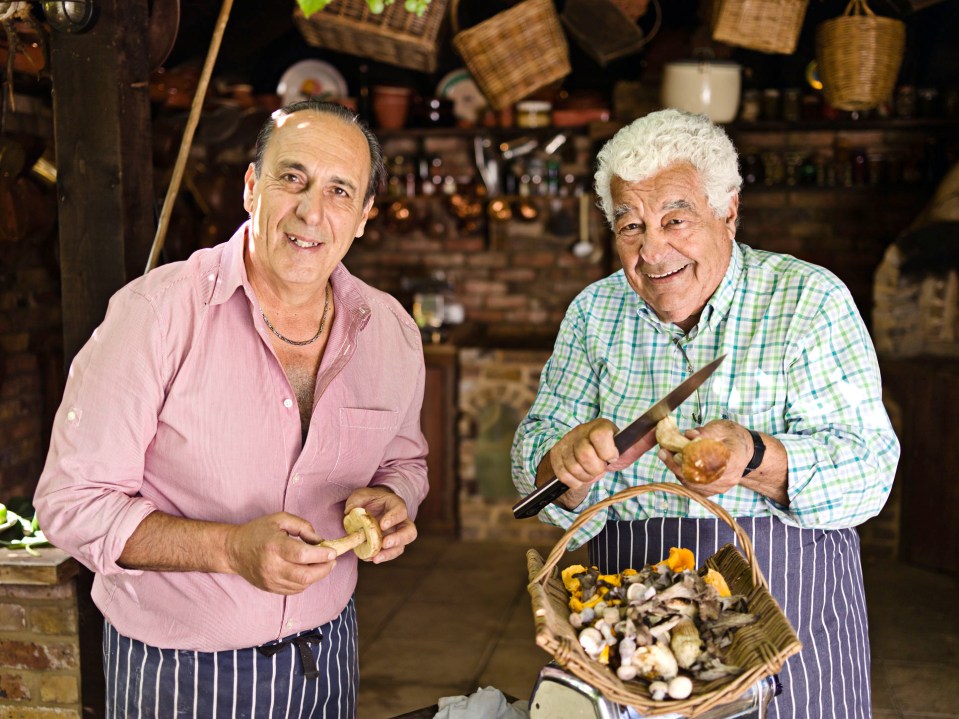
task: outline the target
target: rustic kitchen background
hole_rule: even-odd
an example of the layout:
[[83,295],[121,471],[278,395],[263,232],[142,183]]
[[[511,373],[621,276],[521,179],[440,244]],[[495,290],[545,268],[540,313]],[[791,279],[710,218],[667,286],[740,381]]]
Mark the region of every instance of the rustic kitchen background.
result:
[[[401,299],[425,330],[428,377],[423,420],[431,444],[430,495],[419,515],[422,531],[470,539],[503,539],[523,544],[556,539],[556,532],[533,521],[512,520],[508,449],[514,428],[527,410],[567,303],[586,285],[617,268],[607,227],[588,197],[595,151],[621,124],[659,107],[666,66],[693,57],[741,64],[742,84],[729,130],[743,158],[740,241],[825,265],[846,282],[880,349],[888,407],[904,446],[894,494],[881,516],[862,527],[865,553],[954,573],[959,571],[959,492],[947,468],[959,463],[956,273],[959,214],[955,209],[959,132],[959,0],[873,0],[872,10],[905,23],[905,51],[888,98],[868,111],[836,110],[825,101],[816,68],[815,30],[846,10],[846,0],[809,0],[793,51],[767,53],[713,40],[714,6],[709,0],[616,0],[617,12],[633,12],[632,32],[616,46],[568,34],[569,72],[526,96],[491,108],[452,43],[451,14],[459,29],[474,27],[515,3],[431,0],[436,35],[409,57],[386,63],[374,34],[362,35],[363,0],[338,0],[307,22],[290,2],[239,3],[232,9],[170,221],[161,261],[171,261],[226,239],[243,219],[242,179],[259,125],[282,102],[317,93],[344,100],[368,118],[383,142],[390,172],[366,232],[346,257],[350,270]],[[143,271],[219,13],[218,2],[67,0],[61,2],[1,3],[0,67],[9,66],[0,101],[0,500],[33,494],[69,360],[96,326],[111,292]],[[360,19],[324,34],[324,14],[332,28],[350,3],[360,6]],[[555,9],[570,16],[579,3],[556,0]]]

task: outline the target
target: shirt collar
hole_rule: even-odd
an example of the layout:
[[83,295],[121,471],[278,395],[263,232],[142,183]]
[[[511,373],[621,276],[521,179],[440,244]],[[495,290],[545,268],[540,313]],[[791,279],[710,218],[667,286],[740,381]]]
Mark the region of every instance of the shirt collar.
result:
[[[249,221],[243,223],[229,240],[224,244],[220,258],[219,272],[209,304],[213,305],[222,304],[232,297],[238,288],[242,287],[252,303],[254,294],[249,281],[244,261],[244,253]],[[337,316],[348,314],[352,320],[350,324],[361,329],[366,325],[371,314],[371,308],[358,282],[341,262],[334,269],[331,275],[331,286],[337,309]]]
[[247,288],[247,293],[252,294],[249,287],[243,258],[246,234],[249,221],[242,224],[230,239],[223,246],[218,271],[212,294],[209,299],[209,304],[218,305],[227,301],[240,286]]
[[[730,261],[726,271],[716,290],[707,302],[695,327],[691,329],[689,335],[693,336],[702,329],[711,329],[715,327],[727,317],[731,309],[733,300],[742,281],[744,263],[741,246],[733,239]],[[668,332],[672,333],[679,330],[674,324],[662,322],[649,304],[630,288],[624,274],[623,281],[633,298],[629,300],[634,306],[638,315],[654,325]]]
[[714,328],[727,318],[731,310],[734,299],[743,281],[744,267],[744,261],[741,246],[733,239],[730,262],[726,272],[716,290],[708,302],[698,324],[704,327]]

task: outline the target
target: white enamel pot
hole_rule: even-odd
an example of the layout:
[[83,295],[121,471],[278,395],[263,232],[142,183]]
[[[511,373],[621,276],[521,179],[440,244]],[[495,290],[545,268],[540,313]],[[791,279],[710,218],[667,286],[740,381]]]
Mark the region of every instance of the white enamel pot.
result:
[[664,69],[661,98],[663,106],[706,115],[715,123],[726,123],[735,119],[739,106],[741,87],[741,66],[737,63],[721,61],[691,60],[666,63]]

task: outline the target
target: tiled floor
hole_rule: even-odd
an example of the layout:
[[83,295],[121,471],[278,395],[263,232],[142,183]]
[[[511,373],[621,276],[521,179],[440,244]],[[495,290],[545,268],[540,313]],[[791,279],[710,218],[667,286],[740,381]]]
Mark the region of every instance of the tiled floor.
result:
[[[361,564],[357,601],[360,627],[361,677],[358,715],[363,719],[385,719],[437,703],[438,697],[473,693],[478,687],[492,686],[514,697],[529,698],[536,676],[549,657],[534,644],[530,598],[526,590],[526,547],[514,544],[452,541],[444,537],[421,537],[398,560],[382,565]],[[873,705],[875,718],[959,719],[959,607],[957,582],[948,576],[896,563],[865,565],[873,660]],[[562,566],[584,559],[581,553],[565,555]],[[544,556],[553,546],[538,548]]]

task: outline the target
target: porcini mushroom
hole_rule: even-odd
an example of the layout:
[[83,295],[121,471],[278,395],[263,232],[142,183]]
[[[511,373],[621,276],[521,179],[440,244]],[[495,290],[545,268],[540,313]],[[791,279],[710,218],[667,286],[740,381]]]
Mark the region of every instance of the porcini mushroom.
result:
[[705,484],[713,482],[720,478],[725,471],[730,455],[729,449],[721,442],[701,436],[691,440],[681,433],[671,415],[668,415],[657,423],[656,438],[660,446],[676,455],[676,461],[682,465],[683,477],[688,481],[700,484]]
[[352,510],[344,517],[343,524],[348,535],[337,539],[320,541],[319,545],[331,548],[339,556],[351,550],[361,559],[369,559],[379,552],[382,546],[382,534],[377,520],[360,506]]

